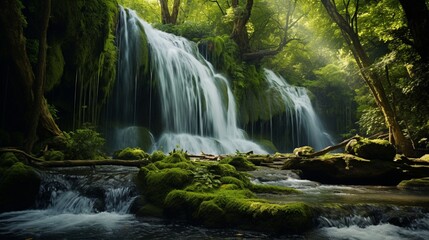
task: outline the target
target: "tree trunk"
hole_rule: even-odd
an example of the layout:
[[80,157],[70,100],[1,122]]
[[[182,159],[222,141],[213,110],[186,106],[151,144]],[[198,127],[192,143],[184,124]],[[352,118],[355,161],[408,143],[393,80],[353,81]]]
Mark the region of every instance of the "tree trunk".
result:
[[180,4],[180,0],[174,0],[171,15],[170,12],[168,4],[168,0],[160,0],[161,12],[161,16],[162,24],[176,24],[178,16]]
[[400,4],[401,4],[407,19],[409,28],[413,37],[414,43],[414,47],[425,63],[429,61],[429,16],[429,12],[425,0],[399,0]]
[[380,76],[372,70],[370,68],[373,63],[366,53],[361,43],[358,35],[344,17],[340,15],[334,4],[329,0],[322,0],[322,3],[333,21],[338,25],[342,32],[344,37],[350,48],[359,67],[362,78],[364,79],[383,114],[387,126],[391,132],[394,138],[394,143],[398,149],[407,155],[414,155],[414,150],[411,141],[405,137],[399,124],[395,112],[391,106],[385,92]]
[[233,0],[231,5],[234,10],[235,17],[234,15],[233,29],[230,37],[235,41],[240,49],[241,53],[249,52],[250,48],[249,39],[246,25],[247,24],[250,18],[251,13],[253,6],[253,0],[247,0],[246,5],[243,11],[238,11],[239,4],[239,0]]
[[44,0],[44,12],[42,16],[42,31],[39,40],[39,60],[37,68],[37,76],[35,76],[26,51],[26,42],[23,31],[25,19],[21,12],[22,6],[19,1],[13,0],[5,0],[0,2],[0,21],[6,40],[8,53],[17,69],[19,76],[16,80],[16,83],[21,89],[22,96],[15,96],[18,98],[23,99],[25,107],[25,113],[22,118],[27,119],[26,124],[22,128],[25,138],[24,148],[27,152],[31,152],[33,145],[36,140],[37,128],[45,130],[51,136],[61,135],[61,132],[52,117],[48,109],[47,104],[43,96],[44,79],[46,74],[46,55],[47,45],[46,41],[47,35],[47,29],[49,20],[51,0]]
[[37,128],[39,123],[39,119],[41,115],[42,104],[44,99],[43,95],[44,91],[44,85],[46,74],[46,67],[47,45],[47,33],[49,22],[51,6],[51,0],[44,0],[42,9],[44,10],[42,17],[43,17],[42,22],[41,31],[39,39],[39,47],[38,58],[37,73],[32,88],[34,99],[29,120],[29,132],[26,140],[25,149],[27,152],[31,152],[33,146],[37,139]]

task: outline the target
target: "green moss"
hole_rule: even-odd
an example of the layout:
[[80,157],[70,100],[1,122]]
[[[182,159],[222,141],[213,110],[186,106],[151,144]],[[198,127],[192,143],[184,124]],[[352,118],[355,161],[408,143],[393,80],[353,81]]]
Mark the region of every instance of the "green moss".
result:
[[114,153],[113,158],[119,159],[130,160],[138,160],[145,159],[149,158],[149,154],[148,154],[143,150],[139,148],[131,148],[127,147],[127,148],[117,151]]
[[197,211],[196,217],[199,221],[201,223],[205,226],[208,227],[220,227],[225,226],[225,214],[224,210],[217,205],[213,200],[209,200],[211,201],[205,201],[201,203]]
[[401,189],[413,190],[424,191],[428,191],[429,189],[429,177],[424,177],[426,178],[417,178],[408,180],[404,180],[399,183],[397,187]]
[[187,162],[169,163],[162,160],[163,161],[160,161],[153,163],[156,167],[160,169],[171,168],[178,168],[191,170],[195,168],[195,166],[190,162],[191,161]]
[[189,162],[191,161],[187,158],[185,153],[181,151],[173,151],[166,157],[165,157],[163,161],[166,163],[174,163],[185,162]]
[[258,193],[267,193],[280,194],[284,194],[301,193],[301,192],[293,188],[278,186],[262,184],[252,184],[251,188],[250,188],[253,192]]
[[220,178],[220,181],[224,184],[232,184],[236,185],[239,189],[244,189],[246,185],[244,182],[234,177],[230,176],[227,176]]
[[59,161],[64,160],[64,156],[65,156],[63,152],[55,150],[50,150],[46,152],[44,152],[44,159],[49,161],[50,160]]
[[48,67],[46,69],[46,76],[45,91],[49,92],[51,90],[57,85],[59,84],[63,73],[65,62],[62,52],[61,45],[57,43],[53,44],[48,48],[47,55],[46,63]]
[[38,193],[40,185],[41,179],[38,173],[30,167],[25,165],[20,162],[18,162],[6,170],[0,180],[0,212],[2,211],[21,210],[29,207],[33,205]]
[[19,161],[15,155],[16,154],[14,154],[10,152],[7,152],[0,155],[0,167],[4,168],[8,168],[10,167]]
[[139,177],[140,181],[144,175],[144,183],[140,185],[142,191],[150,203],[157,205],[162,204],[166,195],[171,191],[175,189],[182,189],[191,183],[193,179],[192,174],[190,171],[178,168],[172,168],[168,169],[164,169],[157,171],[150,171],[145,174],[144,173]]
[[161,160],[165,158],[167,156],[164,153],[164,152],[158,150],[156,151],[155,151],[151,154],[150,159],[152,162],[156,162]]
[[255,165],[246,158],[247,157],[241,156],[235,156],[233,157],[228,157],[221,160],[220,163],[229,164],[233,166],[239,171],[251,171],[256,169]]
[[207,201],[213,199],[215,195],[212,193],[205,193],[193,192],[181,190],[172,190],[166,197],[164,203],[164,207],[166,215],[176,217],[182,217],[191,218],[195,213],[203,201]]
[[158,217],[162,217],[163,215],[163,208],[156,206],[152,204],[146,204],[140,208],[136,214],[138,216],[147,216]]

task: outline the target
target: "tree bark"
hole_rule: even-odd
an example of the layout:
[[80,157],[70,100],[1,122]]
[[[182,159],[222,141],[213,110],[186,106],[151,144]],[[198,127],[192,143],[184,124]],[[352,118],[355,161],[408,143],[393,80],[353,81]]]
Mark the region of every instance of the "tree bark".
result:
[[27,119],[27,123],[21,128],[25,138],[24,148],[27,152],[31,152],[33,146],[37,136],[37,129],[43,129],[52,136],[56,136],[62,134],[52,117],[47,107],[47,104],[43,97],[44,87],[44,80],[46,73],[46,69],[47,31],[49,20],[51,0],[45,0],[44,5],[42,18],[42,28],[39,39],[39,60],[37,68],[37,77],[34,73],[26,50],[26,41],[23,30],[25,23],[25,19],[21,12],[22,6],[19,1],[13,0],[5,0],[0,2],[0,23],[5,35],[8,53],[17,69],[19,76],[14,83],[20,86],[22,95],[17,97],[24,100],[25,114],[21,118]]
[[233,24],[233,28],[232,32],[230,36],[237,44],[241,52],[242,53],[249,52],[250,48],[249,39],[246,25],[250,19],[251,13],[253,6],[253,0],[247,0],[246,3],[245,7],[242,11],[238,11],[239,4],[239,0],[232,0],[232,4],[231,5],[234,10],[234,15],[235,13]]
[[24,148],[27,152],[31,152],[33,146],[37,139],[37,130],[42,109],[42,105],[44,98],[43,96],[44,92],[44,85],[46,74],[46,67],[47,45],[47,33],[49,22],[51,7],[51,0],[44,0],[43,3],[43,10],[41,31],[39,39],[39,47],[38,58],[37,73],[33,83],[33,87],[32,88],[34,99],[29,120],[29,131]]
[[424,62],[428,62],[429,60],[429,13],[425,0],[399,0],[402,7],[406,16],[409,28],[413,37],[413,45],[416,50],[421,57]]
[[161,12],[161,16],[162,24],[177,24],[177,20],[179,11],[180,4],[180,0],[174,0],[171,15],[170,12],[168,4],[168,0],[160,0]]
[[353,54],[360,71],[362,77],[365,81],[375,99],[378,106],[381,110],[385,119],[386,124],[394,137],[396,147],[405,154],[410,156],[414,154],[414,150],[410,139],[407,139],[404,135],[401,127],[398,122],[395,112],[390,104],[381,81],[381,77],[377,73],[370,69],[373,63],[366,53],[361,43],[358,35],[353,28],[342,15],[340,15],[334,3],[330,0],[321,0],[325,8],[332,19],[338,26],[341,30],[344,38],[349,46]]

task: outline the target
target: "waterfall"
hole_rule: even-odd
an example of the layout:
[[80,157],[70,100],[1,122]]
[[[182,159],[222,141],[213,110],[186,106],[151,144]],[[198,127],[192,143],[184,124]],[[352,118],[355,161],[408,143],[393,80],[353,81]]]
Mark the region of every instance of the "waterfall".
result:
[[[270,94],[274,94],[280,97],[284,105],[285,109],[284,115],[285,119],[281,119],[280,124],[281,126],[273,125],[272,121],[270,121],[271,133],[273,128],[283,136],[287,136],[291,139],[285,142],[289,143],[288,149],[290,150],[296,147],[307,145],[311,146],[316,149],[321,149],[334,143],[331,137],[325,130],[320,120],[314,110],[309,97],[305,88],[290,85],[284,78],[276,74],[272,70],[265,69],[265,75],[269,86],[268,90]],[[284,129],[284,131],[279,131],[280,129]]]
[[[139,85],[147,84],[152,90],[152,79],[142,79],[140,69],[142,59],[138,55],[142,53],[141,38],[143,30],[145,34],[150,54],[150,70],[156,86],[159,105],[158,110],[161,114],[162,130],[153,148],[169,152],[176,148],[180,148],[192,153],[198,153],[202,152],[215,154],[252,151],[256,153],[267,153],[260,146],[246,139],[244,131],[238,128],[237,123],[236,103],[227,79],[221,75],[216,73],[211,64],[201,56],[195,43],[181,37],[154,29],[151,25],[138,17],[134,11],[121,8],[120,19],[118,33],[120,34],[118,44],[120,52],[117,83],[120,87],[118,96],[124,96],[127,100],[123,102],[119,97],[117,108],[124,110],[118,113],[121,117],[124,124],[132,125],[136,124],[139,110],[139,97]],[[154,100],[151,96],[146,104],[150,108]],[[149,112],[155,112],[152,108]],[[145,117],[151,119],[150,115]]]

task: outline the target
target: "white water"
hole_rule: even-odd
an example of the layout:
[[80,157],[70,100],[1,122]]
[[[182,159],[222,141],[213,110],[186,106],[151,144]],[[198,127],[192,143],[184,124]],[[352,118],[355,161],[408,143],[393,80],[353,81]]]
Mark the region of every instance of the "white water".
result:
[[[154,148],[169,152],[176,148],[181,148],[192,153],[206,152],[215,154],[253,151],[257,153],[267,153],[260,146],[246,139],[243,131],[237,127],[236,104],[228,80],[214,71],[213,66],[200,55],[196,44],[180,37],[157,30],[136,15],[134,11],[121,9],[121,21],[127,22],[120,25],[128,29],[120,32],[128,36],[121,37],[122,41],[130,41],[129,45],[134,45],[136,36],[141,36],[142,28],[145,31],[150,51],[151,71],[155,79],[160,98],[163,132]],[[136,47],[122,47],[123,45],[128,46],[127,42],[121,42],[119,49],[127,55],[134,56],[141,51]],[[129,82],[124,86],[138,85],[137,78],[129,74],[125,76]],[[127,67],[123,68],[121,63],[119,71],[128,71]],[[134,92],[128,90],[132,99]],[[135,62],[131,61],[127,63],[132,66]],[[135,102],[129,104],[135,106]]]
[[317,150],[333,144],[334,143],[330,135],[325,130],[320,120],[315,112],[310,99],[305,88],[290,85],[284,78],[265,68],[265,73],[266,79],[269,84],[269,91],[277,93],[281,98],[285,106],[285,118],[284,123],[287,131],[284,135],[290,135],[292,142],[290,148],[292,149],[296,147],[307,145],[311,146]]

